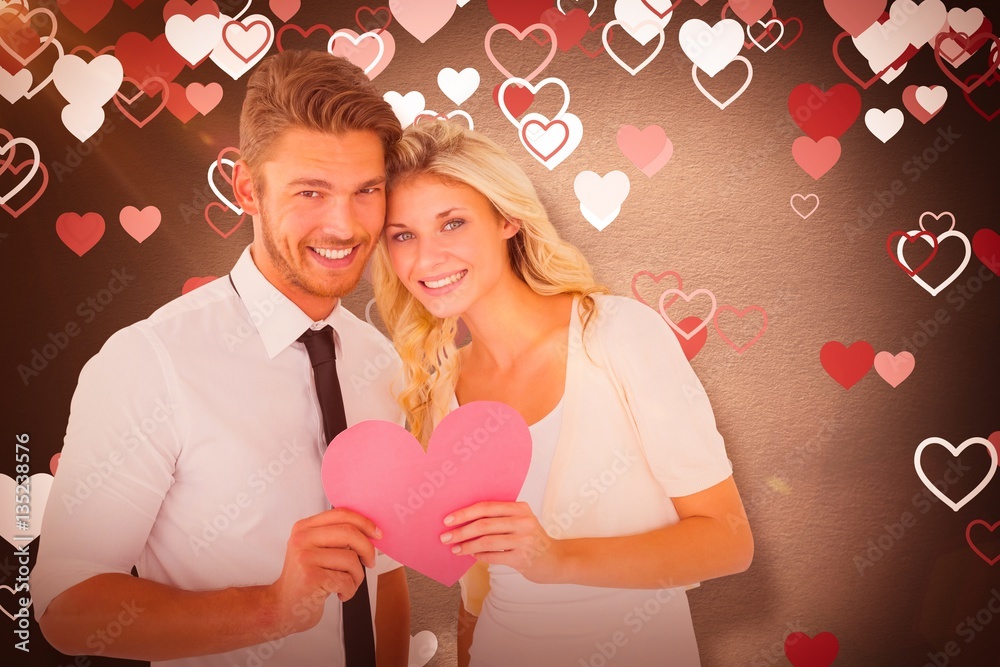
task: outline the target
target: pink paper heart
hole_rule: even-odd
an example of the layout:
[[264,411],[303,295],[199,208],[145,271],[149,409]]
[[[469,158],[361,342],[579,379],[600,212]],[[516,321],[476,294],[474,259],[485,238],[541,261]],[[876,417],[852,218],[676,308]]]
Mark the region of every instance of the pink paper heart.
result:
[[500,402],[474,401],[446,415],[432,434],[426,454],[415,438],[395,423],[375,420],[361,422],[345,430],[330,443],[322,463],[322,483],[332,506],[350,509],[370,518],[382,530],[385,537],[372,543],[389,556],[447,586],[453,585],[476,561],[472,556],[457,556],[451,553],[451,545],[441,543],[440,536],[445,531],[444,516],[480,501],[516,501],[531,460],[531,435],[523,418],[512,408]]

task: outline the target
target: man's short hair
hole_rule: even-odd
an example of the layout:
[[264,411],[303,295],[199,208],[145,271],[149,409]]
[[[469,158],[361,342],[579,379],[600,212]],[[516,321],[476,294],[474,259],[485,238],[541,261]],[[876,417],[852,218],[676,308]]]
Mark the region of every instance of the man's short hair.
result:
[[376,90],[363,70],[343,58],[324,52],[308,50],[287,50],[263,59],[249,78],[240,119],[240,153],[254,178],[256,188],[264,185],[259,177],[261,165],[271,157],[270,151],[282,133],[291,128],[300,128],[332,133],[352,131],[372,131],[379,137],[388,161],[402,133],[401,126],[391,107]]

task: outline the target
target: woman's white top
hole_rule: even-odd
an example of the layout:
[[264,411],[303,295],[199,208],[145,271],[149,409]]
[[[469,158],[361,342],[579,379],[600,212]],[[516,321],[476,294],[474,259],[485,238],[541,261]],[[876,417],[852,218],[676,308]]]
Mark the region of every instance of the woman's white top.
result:
[[[620,297],[598,295],[598,309],[587,328],[585,345],[575,300],[570,327],[565,394],[554,411],[529,428],[532,436],[532,461],[519,499],[528,503],[549,534],[556,538],[618,536],[644,532],[679,521],[671,498],[701,492],[733,474],[708,399],[671,329],[655,311],[636,301]],[[534,584],[509,567],[490,565],[490,587],[477,623],[470,653],[472,667],[580,667],[605,665],[694,667],[701,664],[685,589],[665,581],[661,589],[616,589],[564,584]]]

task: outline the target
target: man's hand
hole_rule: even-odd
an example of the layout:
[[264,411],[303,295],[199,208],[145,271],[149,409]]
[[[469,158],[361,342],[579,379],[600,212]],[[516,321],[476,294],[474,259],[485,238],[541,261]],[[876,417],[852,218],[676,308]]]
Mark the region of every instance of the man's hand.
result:
[[288,542],[281,576],[269,587],[283,627],[289,627],[291,632],[300,632],[315,626],[321,620],[326,599],[335,592],[341,601],[349,600],[361,585],[364,575],[363,566],[375,567],[375,550],[370,540],[382,538],[382,533],[370,519],[347,509],[331,509],[294,523]]

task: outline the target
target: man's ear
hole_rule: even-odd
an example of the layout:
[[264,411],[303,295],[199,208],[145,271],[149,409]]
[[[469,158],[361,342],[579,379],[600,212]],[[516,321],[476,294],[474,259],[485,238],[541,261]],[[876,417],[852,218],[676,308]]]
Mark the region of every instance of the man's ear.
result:
[[233,188],[236,204],[246,212],[251,215],[255,215],[259,214],[260,208],[260,202],[255,196],[255,192],[252,174],[248,166],[244,160],[240,159],[235,162],[233,170]]

